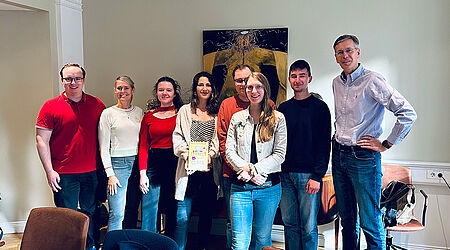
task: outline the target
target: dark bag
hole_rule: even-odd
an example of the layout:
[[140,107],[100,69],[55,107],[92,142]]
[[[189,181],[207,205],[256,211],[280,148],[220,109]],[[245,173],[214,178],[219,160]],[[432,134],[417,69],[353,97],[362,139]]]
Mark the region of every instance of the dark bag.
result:
[[385,208],[384,217],[384,222],[386,227],[391,226],[395,226],[398,224],[405,224],[409,222],[413,217],[412,212],[415,205],[415,197],[414,193],[415,187],[411,184],[406,184],[402,182],[393,180],[382,190],[381,197],[381,209]]

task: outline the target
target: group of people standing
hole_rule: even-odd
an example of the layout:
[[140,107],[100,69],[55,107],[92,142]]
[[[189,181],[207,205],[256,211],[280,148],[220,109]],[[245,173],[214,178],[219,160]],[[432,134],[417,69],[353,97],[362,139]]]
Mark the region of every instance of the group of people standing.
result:
[[[237,94],[219,103],[218,94],[213,76],[206,72],[197,73],[193,79],[190,103],[183,105],[178,83],[170,77],[161,77],[154,86],[154,97],[148,102],[146,112],[131,103],[136,86],[129,76],[120,76],[115,80],[114,89],[118,104],[108,108],[97,98],[83,92],[86,73],[78,64],[67,64],[59,72],[65,91],[59,96],[46,102],[39,113],[36,125],[37,149],[54,196],[55,205],[82,211],[92,218],[95,206],[95,190],[98,184],[96,170],[98,148],[107,178],[107,194],[109,209],[108,231],[122,229],[127,198],[127,187],[134,167],[139,169],[139,188],[142,195],[142,230],[157,232],[158,210],[164,214],[164,233],[176,241],[181,250],[186,247],[189,220],[193,206],[199,208],[199,249],[207,248],[216,199],[223,195],[227,209],[227,249],[260,249],[271,244],[271,230],[276,211],[280,205],[288,249],[316,249],[318,240],[317,219],[321,181],[327,170],[331,147],[334,185],[343,228],[343,249],[355,249],[359,244],[359,227],[364,231],[369,249],[384,249],[384,231],[380,209],[381,175],[380,153],[401,141],[408,133],[416,118],[416,113],[410,104],[377,73],[365,69],[358,61],[360,52],[358,39],[352,35],[342,35],[333,44],[336,61],[344,71],[333,80],[336,117],[335,134],[331,137],[331,117],[327,104],[307,90],[312,78],[310,65],[304,60],[295,61],[289,68],[289,81],[295,96],[277,107],[270,99],[270,86],[266,77],[246,64],[236,66],[233,75]],[[189,168],[189,142],[203,142],[208,144],[208,168],[203,171],[194,171]],[[398,120],[387,140],[381,142],[377,139],[382,133],[381,124],[385,108],[392,111]],[[91,223],[86,248],[91,249],[94,244]],[[128,195],[138,196],[128,188]]]
[[[180,94],[180,87],[174,79],[166,76],[159,78],[154,87],[155,99],[149,100],[145,116],[141,109],[131,104],[135,88],[132,80],[126,76],[119,76],[115,82],[115,92],[118,103],[102,112],[99,122],[98,136],[100,144],[100,153],[108,180],[108,194],[109,214],[108,231],[121,229],[124,217],[128,182],[134,165],[139,164],[139,188],[142,193],[142,220],[141,229],[157,233],[158,223],[158,211],[164,213],[164,234],[175,240],[181,249],[186,248],[188,225],[193,201],[198,202],[201,209],[199,225],[200,247],[207,241],[211,226],[213,211],[210,206],[215,202],[219,183],[214,183],[214,171],[191,171],[187,169],[189,141],[208,142],[209,169],[218,169],[216,158],[219,154],[216,127],[216,115],[219,108],[217,93],[212,76],[206,72],[199,72],[193,78],[191,102],[183,106]],[[135,191],[132,195],[137,195]]]

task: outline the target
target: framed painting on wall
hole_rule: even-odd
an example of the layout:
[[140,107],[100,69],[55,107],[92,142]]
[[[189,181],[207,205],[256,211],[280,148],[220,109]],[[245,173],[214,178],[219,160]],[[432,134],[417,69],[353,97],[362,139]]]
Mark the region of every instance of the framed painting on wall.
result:
[[236,94],[232,72],[235,67],[240,64],[246,64],[252,67],[257,71],[263,73],[268,79],[271,86],[271,98],[277,105],[286,100],[287,59],[288,37],[288,28],[268,28],[266,29],[248,29],[226,30],[209,30],[203,31],[203,67],[204,71],[211,72],[215,78],[220,94],[220,101]]

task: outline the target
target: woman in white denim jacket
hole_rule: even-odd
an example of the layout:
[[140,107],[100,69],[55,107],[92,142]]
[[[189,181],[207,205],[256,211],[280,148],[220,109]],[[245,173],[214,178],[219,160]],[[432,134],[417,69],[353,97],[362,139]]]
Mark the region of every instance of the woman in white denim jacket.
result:
[[[177,116],[175,129],[172,138],[175,156],[178,156],[178,162],[175,179],[176,185],[175,197],[177,200],[177,209],[176,224],[174,238],[178,245],[179,249],[184,249],[187,241],[187,231],[192,207],[192,203],[198,203],[200,215],[198,226],[199,238],[199,244],[198,249],[206,248],[209,238],[209,234],[211,229],[212,217],[216,203],[218,191],[218,182],[221,168],[219,153],[219,145],[217,133],[217,116],[219,105],[217,98],[218,94],[213,79],[212,75],[206,72],[200,72],[194,76],[192,88],[192,94],[191,103],[181,107]],[[204,172],[193,172],[186,170],[188,155],[188,146],[191,141],[209,142],[208,153],[208,171]]]
[[[287,139],[287,132],[285,119],[282,113],[274,110],[269,103],[270,91],[270,86],[266,77],[261,73],[253,72],[246,81],[246,93],[251,105],[245,110],[235,113],[231,120],[227,136],[226,147],[226,157],[233,167],[237,174],[237,178],[233,180],[230,199],[231,209],[232,239],[232,249],[260,249],[264,246],[271,246],[271,230],[276,211],[281,198],[281,189],[279,172],[281,171],[281,165],[285,158]],[[252,241],[252,246],[250,246],[251,235],[255,237]]]

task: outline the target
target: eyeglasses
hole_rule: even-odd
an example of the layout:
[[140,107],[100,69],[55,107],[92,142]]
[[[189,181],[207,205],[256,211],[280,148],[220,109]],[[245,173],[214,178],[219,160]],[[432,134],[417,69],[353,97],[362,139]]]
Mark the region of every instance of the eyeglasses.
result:
[[334,55],[341,56],[345,53],[344,52],[348,54],[352,53],[354,51],[358,49],[356,48],[349,49],[349,48],[344,50],[340,50],[334,53],[336,54]]
[[262,85],[253,85],[255,86],[251,85],[247,85],[246,88],[247,91],[253,91],[253,89],[257,89],[255,90],[260,91],[264,89],[264,86]]
[[74,81],[77,83],[81,82],[84,78],[82,77],[76,77],[74,78],[70,77],[66,77],[68,78],[62,78],[62,80],[66,83],[72,83]]
[[238,79],[234,79],[234,82],[241,84],[244,84],[247,78],[236,78]]

